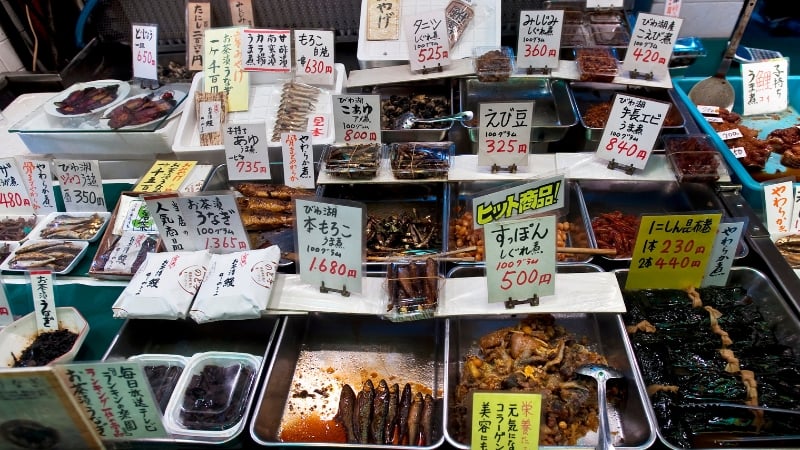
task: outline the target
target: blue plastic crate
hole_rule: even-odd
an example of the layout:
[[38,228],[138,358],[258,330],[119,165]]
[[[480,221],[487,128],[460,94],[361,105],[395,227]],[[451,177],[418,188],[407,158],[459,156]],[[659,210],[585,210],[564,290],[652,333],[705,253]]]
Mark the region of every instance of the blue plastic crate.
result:
[[[715,131],[703,117],[689,98],[687,92],[704,77],[688,77],[673,80],[676,92],[679,96],[688,106],[693,117],[703,131],[710,136],[732,170],[731,177],[733,181],[742,185],[742,195],[756,212],[763,214],[764,199],[763,190],[763,181],[757,181],[728,149],[727,145],[718,137]],[[753,129],[761,130],[758,137],[764,139],[772,130],[799,125],[800,121],[800,76],[790,76],[788,82],[788,98],[789,108],[783,112],[753,116],[742,116],[742,124]],[[787,168],[780,163],[780,155],[772,153],[766,163],[763,177],[781,178],[793,174],[800,180],[800,169],[791,169],[787,172]],[[741,77],[728,77],[728,81],[733,85],[736,97],[733,108],[734,112],[741,114],[743,93]]]

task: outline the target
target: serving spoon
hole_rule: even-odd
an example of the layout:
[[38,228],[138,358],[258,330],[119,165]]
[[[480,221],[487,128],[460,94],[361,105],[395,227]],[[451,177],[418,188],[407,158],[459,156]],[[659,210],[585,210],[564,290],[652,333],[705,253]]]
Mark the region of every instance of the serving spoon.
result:
[[461,121],[470,121],[474,116],[473,111],[463,111],[458,113],[447,116],[426,119],[416,117],[413,112],[407,112],[398,117],[394,124],[396,124],[395,129],[411,129],[415,123],[432,123],[458,120]]
[[623,378],[622,373],[608,366],[600,364],[588,364],[580,366],[576,370],[577,373],[594,378],[597,382],[598,412],[599,425],[598,430],[598,450],[614,450],[615,448],[611,442],[610,430],[608,416],[608,408],[606,394],[606,381],[609,379]]

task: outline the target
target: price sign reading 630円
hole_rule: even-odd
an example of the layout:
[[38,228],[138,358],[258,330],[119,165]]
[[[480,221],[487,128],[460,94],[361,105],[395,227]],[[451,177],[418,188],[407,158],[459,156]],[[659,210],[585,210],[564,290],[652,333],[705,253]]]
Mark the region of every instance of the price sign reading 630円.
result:
[[625,287],[627,289],[683,289],[700,286],[712,251],[717,230],[721,217],[721,213],[642,216],[632,257],[630,269]]

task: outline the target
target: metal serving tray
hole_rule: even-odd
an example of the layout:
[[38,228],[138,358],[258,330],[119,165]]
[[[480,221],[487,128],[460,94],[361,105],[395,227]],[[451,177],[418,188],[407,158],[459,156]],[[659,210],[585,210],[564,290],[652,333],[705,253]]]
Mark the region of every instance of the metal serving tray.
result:
[[[103,357],[103,361],[116,361],[142,354],[168,354],[189,357],[196,353],[211,351],[240,352],[263,357],[267,361],[273,341],[277,335],[280,319],[276,317],[263,317],[258,319],[246,320],[212,322],[200,325],[190,320],[172,320],[128,319],[122,326]],[[237,438],[240,434],[225,438],[211,438],[170,434],[167,438],[153,439],[138,439],[137,442],[152,443],[157,446],[170,443],[203,444],[224,444]],[[255,397],[256,389],[252,389],[248,399],[246,411],[250,410]],[[262,364],[256,374],[256,380],[261,379]],[[247,411],[243,419],[248,421]],[[183,395],[174,391],[172,395]]]
[[[587,338],[589,347],[593,350],[605,355],[609,363],[624,374],[627,391],[627,396],[621,408],[610,407],[609,416],[612,438],[617,449],[644,449],[650,447],[655,441],[654,423],[651,411],[647,408],[644,398],[646,394],[641,379],[626,345],[624,336],[625,330],[617,314],[564,314],[555,316],[557,324],[564,327],[570,332]],[[448,442],[458,449],[470,449],[470,443],[461,441],[456,438],[454,426],[454,418],[450,416],[454,408],[455,390],[460,380],[466,356],[480,353],[477,342],[480,337],[499,329],[519,324],[519,318],[508,316],[489,319],[448,319],[446,323],[445,360],[445,404],[449,406],[445,411],[444,419],[446,424],[445,435]],[[590,433],[586,437],[580,440],[575,448],[596,448],[596,434]],[[558,446],[543,446],[542,448],[562,449]]]
[[599,141],[604,131],[604,127],[589,127],[584,120],[584,116],[591,105],[611,101],[616,94],[632,95],[660,101],[669,102],[671,106],[668,115],[677,124],[662,127],[662,133],[675,133],[682,132],[686,123],[686,119],[676,104],[674,89],[664,89],[606,83],[586,82],[570,82],[569,88],[577,106],[581,124],[585,129],[585,136],[588,141]]
[[[796,358],[800,356],[800,320],[786,301],[771,282],[767,276],[753,268],[747,267],[732,267],[726,286],[741,286],[746,289],[748,298],[756,305],[780,344],[785,345],[792,349]],[[767,448],[796,447],[800,438],[800,432],[798,435],[769,439],[759,442],[758,438],[738,440],[735,444],[729,442],[727,446],[754,448]],[[661,427],[648,396],[646,402],[648,414],[652,415],[657,434],[661,443],[666,447],[675,450],[684,448],[674,445],[663,437]],[[636,371],[642,374],[633,346],[625,332],[625,345],[629,353],[634,356],[632,362]],[[625,285],[628,273],[628,269],[619,269],[614,271],[621,287]],[[722,443],[716,447],[709,447],[709,449],[723,447]],[[800,366],[800,358],[796,362]],[[691,447],[696,449],[701,447]]]
[[[576,181],[566,180],[566,190],[567,194],[564,210],[558,216],[558,222],[566,221],[570,223],[570,231],[567,238],[567,246],[572,247],[596,248],[592,234],[588,232],[591,225],[580,189]],[[449,206],[446,214],[446,222],[453,225],[461,214],[472,211],[471,198],[489,189],[500,189],[509,182],[485,181],[451,183],[448,187]],[[563,260],[559,260],[558,264],[586,263],[592,259],[592,255],[573,255]],[[452,231],[452,227],[448,225],[445,251],[457,250],[456,243]],[[477,262],[465,262],[460,264],[486,266],[484,261]]]
[[[411,384],[413,392],[428,390],[436,400],[431,443],[425,447],[403,447],[408,448],[435,448],[445,440],[442,425],[443,407],[442,352],[443,324],[436,320],[391,323],[372,316],[343,316],[320,314],[312,314],[306,317],[287,316],[276,341],[275,351],[267,369],[265,381],[260,391],[250,427],[250,435],[260,445],[288,447],[313,445],[331,447],[373,447],[374,445],[336,443],[332,442],[282,442],[281,433],[284,426],[299,425],[312,428],[310,416],[317,416],[320,422],[330,420],[337,413],[342,384],[350,384],[357,393],[366,379],[371,379],[375,385],[383,378],[389,383]],[[380,448],[399,448],[400,446],[387,445]],[[315,396],[302,395],[303,390]]]
[[[701,183],[683,183],[656,181],[578,180],[584,201],[589,221],[589,228],[592,240],[597,246],[597,241],[591,226],[591,221],[601,214],[611,212],[616,210],[626,214],[640,215],[644,214],[687,213],[702,211],[721,211],[724,217],[727,213],[723,203],[709,185]],[[748,254],[748,246],[742,239],[734,258],[742,258]],[[630,257],[625,258],[609,258],[620,261],[631,261]]]
[[[460,106],[462,111],[471,109],[478,118],[480,104],[490,102],[533,102],[533,113],[530,142],[549,142],[561,140],[570,128],[578,122],[578,114],[573,97],[565,81],[556,79],[517,77],[513,77],[501,82],[482,82],[474,77],[460,78]],[[471,142],[478,142],[480,126],[471,126],[465,123]]]
[[[451,87],[445,83],[433,81],[429,84],[402,84],[379,86],[374,89],[374,93],[379,94],[381,103],[394,95],[403,96],[410,96],[423,94],[428,96],[443,97],[449,102],[449,108],[445,115],[452,114],[454,105]],[[454,121],[448,121],[431,124],[431,128],[419,129],[415,128],[409,129],[386,129],[382,127],[382,143],[405,142],[423,142],[442,141],[446,139],[448,132],[452,127]],[[384,113],[381,107],[381,119]]]

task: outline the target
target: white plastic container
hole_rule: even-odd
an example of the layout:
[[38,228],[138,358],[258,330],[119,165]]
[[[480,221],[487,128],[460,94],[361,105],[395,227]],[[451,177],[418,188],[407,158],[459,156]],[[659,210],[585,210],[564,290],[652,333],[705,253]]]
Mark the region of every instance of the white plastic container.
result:
[[[0,368],[15,366],[12,354],[18,357],[34,340],[38,334],[35,313],[31,312],[0,330]],[[66,329],[78,335],[71,349],[47,365],[72,362],[89,332],[89,324],[75,307],[56,307],[56,313],[59,324],[59,329]]]
[[[190,358],[181,355],[167,354],[142,354],[131,356],[128,360],[139,362],[149,383],[157,404],[164,413],[171,397]],[[164,367],[164,371],[163,375],[159,373],[160,367]]]

